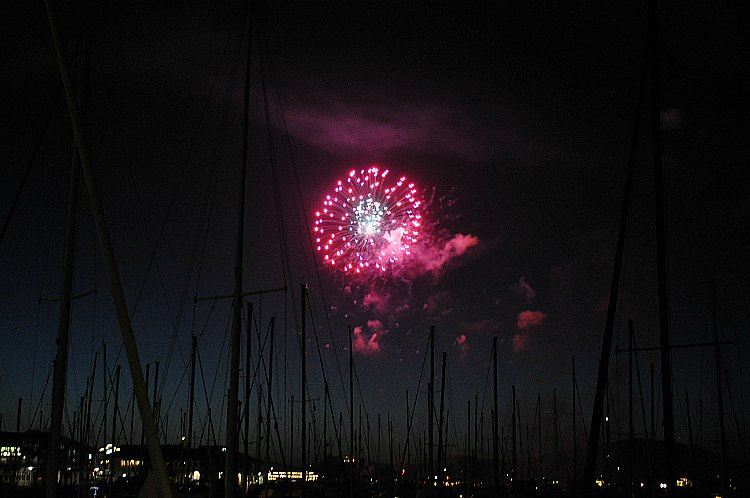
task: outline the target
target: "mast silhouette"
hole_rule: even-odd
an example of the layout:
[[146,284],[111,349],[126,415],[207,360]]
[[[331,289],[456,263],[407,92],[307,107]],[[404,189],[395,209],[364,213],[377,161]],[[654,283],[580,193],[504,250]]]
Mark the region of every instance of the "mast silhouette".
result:
[[59,70],[65,91],[69,114],[73,125],[75,141],[79,153],[81,168],[89,196],[92,213],[114,303],[125,350],[147,439],[151,466],[155,476],[159,494],[164,498],[171,497],[171,492],[161,449],[144,381],[137,347],[117,265],[102,202],[95,179],[88,152],[88,144],[78,108],[75,102],[69,71],[65,61],[60,38],[57,16],[52,8],[49,0],[45,0],[45,6]]
[[241,155],[239,169],[238,209],[235,254],[234,283],[232,314],[232,328],[230,344],[229,369],[229,388],[227,404],[226,441],[226,461],[224,478],[225,498],[235,498],[237,491],[236,478],[237,474],[238,428],[239,365],[240,351],[240,341],[242,326],[242,296],[243,286],[244,240],[247,170],[249,137],[249,104],[252,37],[250,6],[249,2],[246,8],[247,44],[245,75],[243,94],[243,110]]

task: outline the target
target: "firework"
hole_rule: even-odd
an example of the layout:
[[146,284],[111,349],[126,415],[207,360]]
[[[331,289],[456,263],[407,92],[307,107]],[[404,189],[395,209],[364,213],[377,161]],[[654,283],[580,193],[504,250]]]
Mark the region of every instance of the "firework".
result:
[[316,211],[313,229],[317,249],[321,254],[325,265],[346,273],[384,273],[398,265],[411,254],[411,250],[418,238],[422,227],[421,200],[416,197],[417,190],[414,183],[408,182],[405,177],[394,178],[387,170],[372,166],[366,169],[351,170],[344,180],[338,180],[333,192],[324,196],[322,209]]

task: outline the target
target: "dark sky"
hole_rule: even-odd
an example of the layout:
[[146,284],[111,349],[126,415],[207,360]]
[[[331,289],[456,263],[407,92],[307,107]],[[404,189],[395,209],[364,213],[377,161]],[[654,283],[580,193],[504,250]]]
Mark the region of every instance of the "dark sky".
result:
[[[246,289],[283,286],[278,212],[285,228],[292,293],[255,299],[264,327],[274,313],[281,327],[277,378],[287,380],[286,397],[297,394],[298,347],[294,334],[299,282],[309,282],[313,317],[338,410],[345,410],[334,351],[345,366],[347,325],[378,333],[378,351],[360,351],[355,360],[369,417],[388,412],[402,418],[406,388],[413,399],[430,324],[437,325],[437,351],[448,351],[449,407],[462,428],[466,400],[484,392],[492,336],[499,337],[501,407],[515,383],[527,415],[538,392],[547,406],[555,387],[569,419],[570,357],[575,355],[584,412],[589,417],[607,302],[637,87],[643,64],[646,24],[645,4],[599,3],[569,8],[540,4],[507,6],[361,6],[291,3],[255,11],[246,246]],[[72,54],[85,24],[91,32],[90,144],[130,308],[143,361],[161,360],[164,398],[173,401],[173,418],[186,401],[185,371],[192,329],[201,334],[201,353],[215,412],[222,404],[229,302],[193,304],[193,297],[231,292],[244,59],[238,47],[242,8],[210,4],[108,5],[86,15],[66,2],[59,6],[67,54]],[[670,2],[662,8],[662,98],[673,343],[708,340],[711,330],[711,277],[717,280],[720,335],[725,339],[739,338],[741,348],[726,348],[725,365],[741,421],[747,412],[740,385],[749,315],[747,125],[743,91],[748,48],[741,41],[742,16],[726,7]],[[59,294],[63,225],[72,137],[67,114],[60,100],[0,253],[0,410],[12,421],[18,394],[36,405],[49,368],[57,326],[57,306],[37,299]],[[437,200],[429,207],[439,251],[460,234],[478,242],[432,269],[396,281],[354,282],[323,269],[321,277],[334,337],[329,334],[281,118],[282,109],[308,215],[348,168],[377,163],[407,176]],[[3,17],[3,92],[0,211],[4,219],[36,140],[57,74],[42,5],[15,1]],[[618,345],[625,347],[627,318],[634,319],[638,345],[658,345],[651,130],[644,118],[616,332]],[[75,303],[69,393],[81,396],[93,348],[107,341],[110,360],[121,345],[86,202],[82,203],[75,292],[99,291]],[[716,407],[709,348],[674,352],[675,390],[704,398],[709,426]],[[322,380],[313,337],[309,341],[310,392],[321,410]],[[263,57],[270,104],[273,153],[269,153],[259,59]],[[622,407],[626,356],[613,356],[613,377],[619,365]],[[676,404],[677,436],[686,438],[684,405]],[[273,164],[279,177],[280,210],[274,209]],[[658,361],[658,354],[641,356],[644,381],[649,363]],[[146,271],[163,227],[153,266]]]

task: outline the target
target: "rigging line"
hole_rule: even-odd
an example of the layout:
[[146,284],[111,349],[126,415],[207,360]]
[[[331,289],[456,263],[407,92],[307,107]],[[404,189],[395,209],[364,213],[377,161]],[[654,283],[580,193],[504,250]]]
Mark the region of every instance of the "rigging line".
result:
[[[325,384],[328,385],[328,377],[324,365],[321,347],[320,349],[319,338],[317,332],[317,328],[309,298],[306,302],[307,304],[311,319],[311,324],[313,329],[316,347],[321,370]],[[337,425],[334,422],[334,433],[338,444],[341,445],[341,442]],[[332,415],[334,412],[331,398],[329,390],[328,402]]]
[[203,336],[206,330],[209,323],[210,318],[212,314],[217,302],[219,302],[217,300],[213,300],[213,301],[200,332],[197,336],[197,340],[200,341],[200,340]]
[[[336,363],[342,393],[346,399],[346,390],[342,370],[329,313],[329,308],[327,304],[323,287],[317,258],[309,229],[310,224],[305,205],[293,150],[284,111],[280,92],[277,84],[275,87],[276,98],[280,112],[280,116],[285,135],[289,158],[289,164],[293,174],[296,190],[302,210],[310,253],[312,257],[314,265],[316,278],[325,314],[327,325]],[[273,75],[273,65],[270,61],[269,73]]]
[[[259,56],[260,70],[267,138],[269,150],[269,162],[272,175],[272,181],[277,222],[279,229],[279,241],[282,265],[282,272],[285,282],[285,288],[292,280],[291,267],[288,260],[288,241],[285,224],[283,218],[280,197],[280,191],[276,163],[274,159],[274,145],[271,127],[271,120],[265,68],[262,50]],[[302,350],[302,337],[293,290],[290,289],[292,309],[292,315],[299,339],[300,355]],[[287,294],[285,291],[285,331],[286,333],[287,319],[286,312],[288,303]],[[285,362],[286,364],[286,340],[287,336],[285,332],[284,339]],[[287,370],[285,367],[284,372],[285,379],[284,390],[286,389],[286,374]],[[307,409],[303,398],[301,410]],[[303,390],[307,393],[307,386],[303,386]],[[306,310],[300,310],[302,314]]]
[[[367,409],[367,405],[364,398],[356,365],[356,363],[353,363],[354,378],[356,379],[359,395],[361,405],[360,406],[364,408],[366,418],[370,416]],[[369,445],[367,449],[369,452]]]
[[[407,422],[407,429],[406,440],[402,454],[399,468],[404,468],[404,465],[408,451],[410,435],[416,410],[417,401],[419,397],[420,388],[422,383],[427,356],[429,349],[429,335],[428,333],[427,346],[424,350],[424,354],[417,385],[417,389],[415,393],[413,404],[409,419]],[[420,447],[420,457],[423,450]]]
[[[177,322],[174,327],[170,343],[170,346],[165,367],[165,373],[161,384],[160,393],[163,393],[168,376],[167,374],[170,368],[177,337],[179,323],[183,314],[190,285],[190,282],[199,245],[199,238],[197,235],[195,245],[190,257],[190,261],[188,265],[188,272],[186,276],[177,317]],[[232,93],[237,84],[237,75],[242,44],[244,37],[244,30],[241,30],[238,42],[238,48],[229,82],[227,86],[227,91],[225,107],[225,116],[224,131],[219,145],[217,157],[217,166],[221,163],[228,127]],[[188,364],[182,346],[177,349],[186,368]]]
[[198,361],[199,366],[199,370],[201,377],[204,394],[205,399],[207,407],[207,413],[204,422],[201,427],[201,434],[199,440],[199,445],[203,438],[203,435],[208,426],[210,421],[208,414],[208,410],[210,410],[210,400],[207,388],[206,382],[205,375],[200,354],[200,348],[196,348],[196,354]]
[[[271,120],[266,78],[264,59],[261,54],[259,58],[260,66],[261,84],[263,97],[267,139],[269,151],[269,163],[272,176],[272,180],[274,199],[277,221],[279,228],[279,242],[281,254],[282,269],[282,273],[285,278],[285,286],[291,283],[291,271],[287,263],[286,258],[288,258],[288,241],[286,233],[286,227],[283,219],[278,178],[274,156],[274,146],[273,135],[271,127]],[[293,309],[296,312],[296,305],[292,301]],[[289,271],[289,282],[286,281],[287,273]],[[292,299],[295,294],[292,292]],[[295,314],[295,324],[296,322],[296,313]]]
[[[149,247],[155,247],[149,231],[141,196],[134,179],[132,169],[127,161],[124,169],[131,188],[134,194],[143,226],[145,236]],[[175,327],[175,320],[173,311],[170,305],[163,278],[158,261],[155,261],[156,270],[165,305],[166,305],[170,320]]]
[[[458,413],[455,409],[452,393],[452,380],[450,367],[446,364],[446,375],[447,379],[446,384],[446,388],[448,392],[450,411],[454,414]],[[458,451],[459,447],[458,429],[457,428],[456,421],[457,415],[454,415],[451,419],[453,427],[453,436],[456,443],[456,451]],[[444,445],[449,448],[447,436],[448,432],[446,428],[444,439]],[[451,454],[453,457],[453,450],[451,450]],[[447,464],[447,457],[446,459],[445,458]],[[447,413],[446,416],[447,419]]]
[[[271,394],[270,403],[274,423],[274,427],[276,434],[283,465],[286,466],[285,458],[278,426],[278,418],[275,412],[275,406],[273,401],[273,397]],[[264,361],[260,361],[262,358],[262,351],[265,347],[266,341],[268,340],[270,333],[270,322],[264,340],[261,346],[260,339],[260,333],[256,334],[257,340],[261,351],[259,360],[259,364],[263,366],[263,370],[266,383],[267,386],[269,382],[268,371]],[[260,330],[256,324],[256,330]],[[271,423],[268,419],[265,423]],[[257,369],[256,371],[256,377],[257,375]]]
[[[727,314],[731,323],[734,333],[734,337],[736,345],[736,356],[738,377],[739,389],[739,401],[743,432],[746,432],[745,413],[744,385],[743,378],[741,347],[738,331],[740,327],[739,322],[734,312],[734,307],[727,305]],[[723,278],[720,282],[720,291],[722,292],[723,296],[722,302],[729,303],[729,295],[726,284],[726,282]],[[743,445],[743,447],[743,453],[745,450]]]
[[[219,357],[216,362],[216,367],[213,378],[211,387],[210,396],[208,399],[209,406],[213,398],[213,396],[216,385],[216,381],[218,377],[218,373],[221,363],[226,344],[226,341],[231,322],[231,313],[228,318],[227,323],[223,337],[219,354]],[[225,380],[226,382],[226,375]]]
[[[180,320],[183,314],[188,289],[198,243],[196,238],[196,245],[191,254],[188,273],[186,277],[176,319],[173,317],[168,298],[164,290],[165,301],[169,310],[173,327],[167,359],[159,390],[159,397],[163,395],[167,380],[175,345]],[[165,231],[171,210],[179,193],[181,183],[178,179],[165,219],[162,224],[158,238],[151,254],[151,258],[143,280],[130,318],[135,317],[135,312],[145,287],[150,272],[151,266],[155,264],[164,291],[163,281],[156,256],[161,239]],[[216,74],[212,83],[206,100],[186,158],[179,176],[184,176],[185,169],[189,163],[193,148],[197,140],[198,133],[202,126],[205,113],[210,102],[215,84],[218,79],[218,72],[226,54],[232,37],[230,32],[219,62]],[[225,106],[226,121],[228,119],[228,110],[232,87],[230,83],[227,90],[227,102]],[[232,74],[230,81],[235,78],[237,62],[239,55],[239,50],[234,62]],[[226,133],[223,134],[217,160],[218,162],[220,159]],[[187,366],[184,351],[180,347],[179,352],[184,365]],[[150,246],[151,239],[144,218],[144,228]],[[119,360],[123,347],[121,343],[115,361]],[[138,193],[136,185],[133,180],[133,189]],[[225,133],[227,126],[225,122]]]
[[33,426],[40,408],[45,396],[47,387],[49,383],[53,369],[51,365],[47,375],[45,383],[42,391],[40,395],[39,400],[33,413],[33,417],[31,419],[29,426],[29,430],[33,429]]
[[490,359],[487,365],[487,371],[485,379],[485,383],[482,401],[481,408],[481,412],[484,413],[485,404],[489,383],[490,373],[493,359],[491,351],[490,355]]
[[[48,111],[44,115],[43,121],[36,141],[33,146],[31,155],[27,163],[19,185],[15,193],[10,207],[0,230],[0,246],[1,246],[25,185],[28,180],[32,168],[40,151],[48,128],[53,116],[62,91],[62,82],[59,77],[57,71],[55,71],[47,88],[47,92],[50,97],[45,107]],[[79,53],[79,49],[77,48],[68,60],[68,67],[73,64]],[[76,47],[80,47],[80,41],[75,44]],[[50,91],[54,86],[54,91]]]
[[[38,337],[41,324],[41,316],[42,296],[48,272],[50,255],[52,242],[52,229],[50,228],[48,232],[48,241],[46,251],[45,259],[39,282],[38,300],[34,336],[34,346],[31,381],[30,401],[33,401],[36,380]],[[31,406],[29,406],[29,417],[31,417]],[[58,195],[56,201],[60,200]],[[49,308],[49,301],[46,306]]]
[[[575,385],[576,390],[577,398],[583,426],[586,446],[588,446],[588,430],[586,426],[586,419],[584,415],[581,398],[579,387],[577,381]],[[575,405],[573,409],[575,417]]]
[[[131,313],[131,319],[135,314],[152,266],[154,262],[159,245],[165,232],[166,226],[179,193],[180,187],[185,176],[185,172],[189,164],[193,154],[202,125],[208,109],[216,82],[218,81],[222,63],[230,45],[232,35],[231,30],[226,41],[221,55],[205,101],[199,117],[198,124],[191,139],[187,154],[184,160],[181,168],[177,176],[177,181],[163,222],[156,241],[156,245],[152,254],[143,280]],[[240,25],[239,19],[236,24]],[[236,18],[240,19],[241,15]]]
[[[134,317],[142,296],[152,265],[157,264],[155,260],[158,252],[159,245],[165,232],[166,226],[180,190],[181,183],[186,169],[190,162],[208,108],[210,104],[212,95],[220,74],[222,64],[227,53],[234,33],[230,31],[223,48],[206,99],[204,103],[199,117],[198,124],[192,136],[187,155],[180,170],[176,184],[164,219],[151,255],[149,263],[139,289],[135,303],[130,313],[131,321]],[[121,343],[114,361],[118,361],[122,352],[123,346]],[[92,329],[92,351],[93,349],[94,333]],[[161,384],[163,386],[167,376],[165,374]],[[180,350],[184,364],[185,362],[184,353]],[[169,346],[171,351],[172,345]]]

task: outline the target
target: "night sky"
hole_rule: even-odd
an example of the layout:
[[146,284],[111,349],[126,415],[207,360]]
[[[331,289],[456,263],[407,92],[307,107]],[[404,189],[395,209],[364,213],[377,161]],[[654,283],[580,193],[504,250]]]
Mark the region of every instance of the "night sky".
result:
[[[277,315],[277,404],[292,395],[298,398],[299,349],[295,334],[300,282],[308,282],[313,313],[308,345],[309,390],[320,414],[322,382],[313,328],[317,333],[337,412],[346,410],[336,357],[346,381],[347,325],[359,328],[355,358],[364,406],[372,420],[390,411],[402,435],[406,389],[413,401],[430,325],[437,326],[437,352],[448,351],[448,407],[463,439],[466,400],[492,395],[487,376],[492,336],[499,337],[501,416],[509,410],[510,386],[516,384],[524,417],[531,418],[537,393],[542,394],[543,420],[550,419],[552,389],[557,389],[566,424],[570,420],[571,356],[575,356],[582,406],[588,423],[606,311],[638,82],[642,71],[646,29],[646,5],[617,2],[567,8],[541,4],[506,6],[358,6],[298,3],[264,6],[254,12],[245,269],[246,290],[289,286],[290,292],[253,299],[264,332],[270,315]],[[91,96],[88,115],[92,160],[100,186],[143,362],[160,360],[164,403],[172,403],[171,437],[176,436],[178,409],[185,407],[191,330],[200,335],[201,357],[215,414],[223,404],[230,301],[193,303],[193,298],[232,292],[244,53],[241,7],[202,3],[153,5],[109,4],[84,13],[65,1],[59,7],[67,54],[73,54],[84,25],[91,33]],[[747,45],[742,43],[742,17],[728,7],[670,2],[662,8],[662,118],[666,182],[672,334],[674,344],[709,340],[712,332],[711,278],[716,278],[720,337],[741,342],[724,350],[725,366],[741,426],[747,413],[740,369],[748,364],[749,263],[748,131],[744,90]],[[58,306],[45,298],[59,295],[67,181],[73,150],[70,120],[60,99],[0,251],[0,410],[12,429],[17,396],[24,396],[24,426],[37,403],[52,361]],[[379,165],[415,181],[426,200],[434,247],[414,257],[431,261],[395,279],[358,280],[321,267],[319,287],[305,222],[348,169]],[[56,67],[42,3],[14,1],[1,22],[3,108],[0,119],[0,215],[4,221],[56,86]],[[615,341],[626,348],[627,318],[633,318],[638,346],[658,346],[656,259],[650,124],[643,118]],[[111,361],[121,343],[86,197],[82,198],[74,292],[99,291],[74,303],[68,404],[81,397],[93,353],[106,340]],[[687,439],[683,392],[704,400],[707,440],[713,441],[716,407],[711,348],[674,351],[676,434]],[[625,415],[627,356],[612,354],[612,382]],[[269,147],[261,79],[262,56],[272,128]],[[658,364],[658,352],[640,356],[643,380],[648,384],[648,363]],[[288,273],[281,264],[279,219],[283,221]],[[205,399],[198,395],[199,421],[204,417]],[[49,390],[39,408],[49,414]],[[278,211],[272,169],[278,174]],[[324,294],[333,337],[327,325]]]

